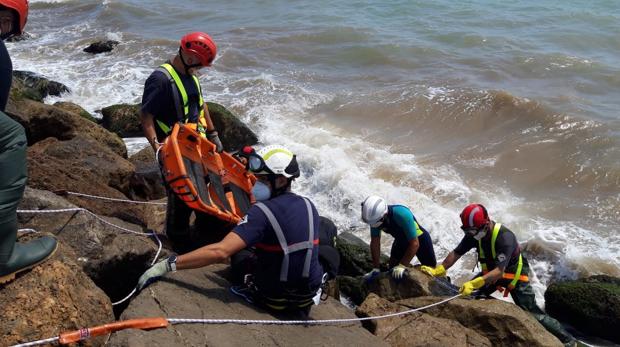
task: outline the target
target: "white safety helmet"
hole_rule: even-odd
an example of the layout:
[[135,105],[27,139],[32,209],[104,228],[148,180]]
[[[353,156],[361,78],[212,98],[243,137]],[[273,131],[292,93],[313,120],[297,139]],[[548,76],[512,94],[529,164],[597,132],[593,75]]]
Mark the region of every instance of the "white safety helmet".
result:
[[249,156],[249,169],[256,174],[264,174],[281,175],[288,178],[296,178],[300,176],[300,170],[296,159],[296,155],[284,147],[277,145],[271,145],[263,148],[256,152],[256,156]]
[[362,203],[362,220],[368,224],[372,227],[378,227],[383,223],[382,218],[387,214],[388,210],[388,206],[385,200],[378,196],[368,196]]

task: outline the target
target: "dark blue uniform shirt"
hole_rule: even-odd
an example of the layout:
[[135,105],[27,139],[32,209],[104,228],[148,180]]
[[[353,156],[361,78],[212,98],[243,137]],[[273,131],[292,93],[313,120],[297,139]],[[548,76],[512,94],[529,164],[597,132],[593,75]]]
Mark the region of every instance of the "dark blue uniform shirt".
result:
[[[323,271],[318,259],[318,244],[314,244],[309,274],[309,278],[302,278],[303,267],[306,255],[306,250],[298,251],[290,254],[288,280],[286,284],[280,282],[280,271],[284,252],[272,252],[261,250],[258,246],[256,251],[257,259],[257,268],[254,274],[254,280],[259,290],[278,294],[284,288],[314,291],[320,288]],[[308,225],[309,225],[307,208],[303,198],[293,193],[286,193],[263,202],[271,210],[281,227],[289,245],[308,240],[309,234]],[[252,205],[245,218],[232,230],[243,239],[248,246],[253,246],[259,243],[270,245],[279,245],[276,235],[268,219],[259,207]],[[319,240],[319,218],[317,210],[311,202],[314,224],[314,239]]]

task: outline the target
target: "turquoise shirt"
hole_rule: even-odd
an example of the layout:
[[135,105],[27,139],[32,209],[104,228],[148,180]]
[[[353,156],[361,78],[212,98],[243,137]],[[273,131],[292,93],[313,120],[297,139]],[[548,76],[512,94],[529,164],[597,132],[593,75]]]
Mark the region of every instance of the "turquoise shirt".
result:
[[420,228],[414,216],[409,208],[401,205],[390,205],[388,208],[388,220],[379,228],[371,228],[371,237],[379,237],[382,231],[384,231],[396,238],[404,236],[409,241],[420,236],[423,232]]

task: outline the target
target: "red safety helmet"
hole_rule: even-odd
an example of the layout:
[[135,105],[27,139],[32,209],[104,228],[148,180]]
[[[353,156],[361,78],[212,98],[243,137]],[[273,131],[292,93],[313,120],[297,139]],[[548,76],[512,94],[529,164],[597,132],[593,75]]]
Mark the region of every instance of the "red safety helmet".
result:
[[210,66],[216,56],[217,50],[216,44],[208,34],[201,32],[193,32],[188,34],[187,34],[181,38],[180,47],[183,52],[191,53],[197,55],[201,62],[202,66]]
[[28,11],[28,0],[0,0],[0,5],[13,10],[17,12],[19,27],[13,29],[13,35],[21,35],[27,21]]
[[462,223],[461,227],[463,230],[472,228],[479,229],[489,222],[488,214],[486,209],[483,205],[479,204],[470,204],[465,207],[461,213],[460,216]]

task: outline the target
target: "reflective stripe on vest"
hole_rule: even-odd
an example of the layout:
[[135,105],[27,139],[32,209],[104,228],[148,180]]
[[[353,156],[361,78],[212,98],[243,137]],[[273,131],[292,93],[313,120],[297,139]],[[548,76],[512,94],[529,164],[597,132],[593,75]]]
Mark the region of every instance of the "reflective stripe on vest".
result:
[[[518,261],[517,270],[514,274],[504,272],[503,278],[512,280],[509,285],[509,288],[514,288],[519,280],[520,281],[526,282],[530,279],[526,276],[521,276],[522,269],[523,265],[522,256],[520,252]],[[483,274],[489,273],[486,262],[486,258],[482,246],[481,240],[478,240],[478,244],[479,258],[480,263]],[[495,259],[496,257],[495,243],[501,227],[501,223],[496,223],[493,229],[492,233],[491,244],[492,258]]]
[[303,241],[289,245],[279,223],[269,208],[264,204],[258,201],[255,205],[260,208],[268,219],[277,237],[280,247],[284,254],[281,266],[280,281],[285,282],[288,280],[289,254],[295,252],[303,250],[307,250],[302,275],[303,278],[308,278],[309,274],[310,266],[314,244],[314,225],[312,208],[310,202],[305,198],[303,198],[307,208],[309,224],[309,236],[308,241]]
[[[160,71],[166,75],[171,83],[172,91],[175,107],[177,111],[177,121],[184,123],[188,123],[189,106],[187,93],[181,80],[178,74],[174,69],[170,63],[164,63],[156,70]],[[199,100],[199,110],[200,108],[196,129],[201,135],[205,136],[206,128],[207,126],[204,111],[204,102],[199,81],[196,76],[192,75],[195,84],[197,89]],[[161,129],[165,134],[169,134],[172,127],[159,120],[155,120]],[[179,93],[182,99],[179,99]]]

